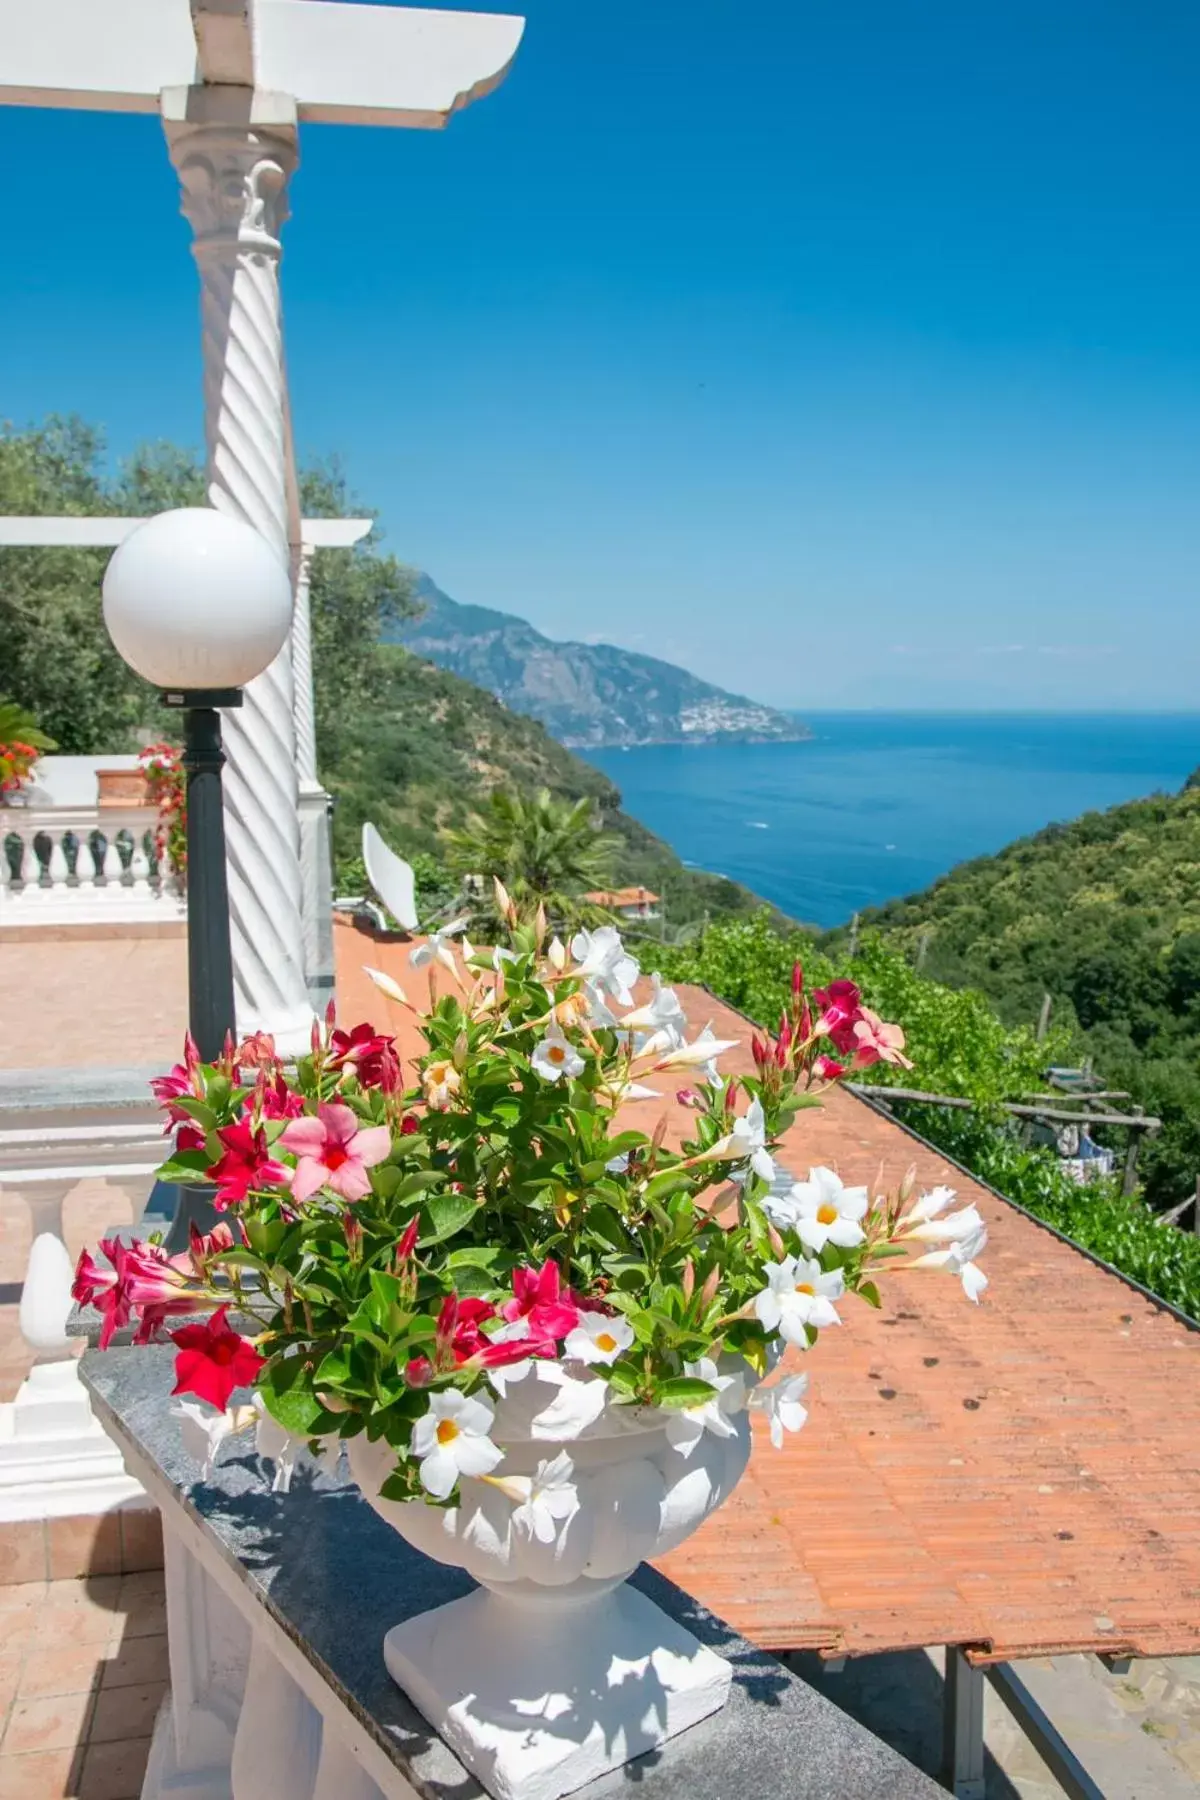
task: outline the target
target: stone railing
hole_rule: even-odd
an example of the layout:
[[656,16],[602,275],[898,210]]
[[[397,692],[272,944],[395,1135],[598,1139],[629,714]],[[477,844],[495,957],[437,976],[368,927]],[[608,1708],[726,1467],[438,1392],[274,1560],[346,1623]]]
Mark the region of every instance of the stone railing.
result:
[[104,1182],[127,1217],[142,1218],[164,1150],[161,1119],[143,1072],[66,1077],[6,1072],[0,1076],[0,1201],[20,1200],[29,1211],[31,1245],[20,1295],[18,1322],[27,1357],[27,1374],[14,1401],[0,1404],[0,1525],[14,1521],[100,1513],[141,1500],[140,1485],[126,1474],[120,1454],[92,1415],[87,1395],[80,1384],[69,1323],[73,1265],[64,1240],[63,1204],[82,1184]]
[[155,845],[156,811],[153,807],[117,806],[50,807],[0,806],[0,927],[179,921],[185,917],[185,904],[178,878],[165,860],[160,862]]

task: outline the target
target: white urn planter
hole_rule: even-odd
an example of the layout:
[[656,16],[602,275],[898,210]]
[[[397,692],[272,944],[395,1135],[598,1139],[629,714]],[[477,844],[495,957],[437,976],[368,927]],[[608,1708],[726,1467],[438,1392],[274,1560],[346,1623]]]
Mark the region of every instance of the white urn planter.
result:
[[413,1546],[440,1562],[463,1569],[481,1585],[478,1591],[393,1627],[384,1641],[388,1671],[465,1764],[498,1800],[557,1800],[719,1710],[729,1693],[731,1667],[625,1582],[639,1564],[676,1548],[727,1498],[744,1472],[751,1448],[745,1408],[727,1417],[730,1436],[704,1431],[689,1443],[671,1443],[665,1412],[608,1405],[578,1435],[566,1437],[564,1411],[577,1409],[581,1392],[607,1398],[606,1382],[572,1380],[558,1364],[537,1363],[497,1404],[491,1437],[505,1452],[496,1477],[529,1476],[563,1450],[570,1457],[578,1503],[545,1542],[519,1517],[511,1495],[486,1480],[463,1481],[458,1505],[446,1508],[380,1498],[379,1488],[395,1464],[391,1447],[358,1436],[347,1443],[351,1469],[369,1504]]

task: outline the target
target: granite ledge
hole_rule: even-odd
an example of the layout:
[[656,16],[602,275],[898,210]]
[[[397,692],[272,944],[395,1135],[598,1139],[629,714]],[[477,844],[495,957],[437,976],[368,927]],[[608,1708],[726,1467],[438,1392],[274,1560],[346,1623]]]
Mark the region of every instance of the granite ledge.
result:
[[[226,1455],[209,1482],[198,1481],[168,1406],[173,1351],[165,1346],[86,1353],[80,1366],[98,1417],[133,1463],[151,1466],[170,1491],[164,1522],[169,1530],[172,1499],[204,1530],[212,1548],[284,1631],[423,1800],[475,1800],[483,1791],[388,1676],[380,1653],[389,1626],[471,1590],[469,1577],[421,1557],[380,1520],[348,1479],[331,1477],[303,1458],[288,1495],[272,1494],[254,1454]],[[636,1786],[640,1800],[797,1800],[934,1800],[945,1791],[766,1653],[756,1649],[648,1566],[634,1576],[634,1585],[734,1666],[732,1696],[722,1713],[579,1792],[589,1800],[614,1800]]]

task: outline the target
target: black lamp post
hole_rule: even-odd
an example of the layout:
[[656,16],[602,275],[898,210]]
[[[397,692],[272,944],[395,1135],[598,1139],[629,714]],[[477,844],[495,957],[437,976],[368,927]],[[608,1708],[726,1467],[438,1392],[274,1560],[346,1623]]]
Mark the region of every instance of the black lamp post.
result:
[[[241,706],[243,686],[270,665],[285,643],[291,622],[292,592],[288,573],[266,540],[250,527],[208,508],[185,508],[157,515],[131,531],[111,558],[103,583],[104,617],[116,649],[135,671],[160,687],[163,703],[184,713],[183,765],[186,777],[189,1027],[204,1062],[219,1057],[228,1035],[237,1036],[225,843],[220,709]],[[191,1223],[207,1231],[217,1219],[206,1187],[177,1188],[165,1245],[173,1253],[186,1248]],[[150,1204],[162,1206],[168,1195],[158,1192]]]

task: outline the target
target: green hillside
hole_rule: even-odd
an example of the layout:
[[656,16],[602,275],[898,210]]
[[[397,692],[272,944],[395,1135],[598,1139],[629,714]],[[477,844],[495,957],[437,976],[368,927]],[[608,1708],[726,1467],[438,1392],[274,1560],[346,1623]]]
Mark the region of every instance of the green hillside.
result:
[[[926,891],[863,915],[861,919],[938,981],[983,992],[1008,1024],[1033,1024],[1047,992],[1053,997],[1055,1021],[1076,1027],[1079,1052],[1092,1055],[1108,1086],[1128,1089],[1145,1109],[1164,1118],[1166,1130],[1148,1144],[1143,1165],[1149,1196],[1163,1206],[1182,1198],[1200,1173],[1200,786],[1195,775],[1178,795],[1159,794],[1051,827],[990,857],[961,865]],[[832,933],[827,940],[835,947],[845,934]]]
[[544,786],[559,798],[593,797],[604,825],[622,840],[615,871],[618,885],[643,884],[664,897],[668,924],[673,927],[701,919],[745,913],[759,903],[744,888],[722,877],[686,869],[669,847],[621,809],[621,794],[607,777],[557,742],[538,721],[510,711],[488,692],[397,647],[382,645],[375,650],[380,678],[371,708],[342,719],[327,744],[321,773],[335,800],[335,853],[344,871],[353,863],[363,820],[372,819],[395,849],[409,857],[424,853],[440,861],[445,849],[442,832],[461,827],[491,789],[502,786],[528,793]]

